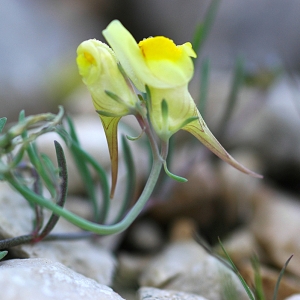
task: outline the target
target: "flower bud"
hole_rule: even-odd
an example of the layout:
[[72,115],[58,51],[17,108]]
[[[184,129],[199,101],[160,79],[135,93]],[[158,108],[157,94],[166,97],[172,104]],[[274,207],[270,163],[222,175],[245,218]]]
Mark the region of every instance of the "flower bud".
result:
[[123,75],[120,70],[115,54],[109,46],[92,38],[80,44],[77,50],[77,63],[79,71],[83,81],[86,85],[92,96],[94,106],[99,115],[104,128],[108,145],[112,168],[112,176],[111,199],[113,196],[117,181],[118,165],[118,142],[117,131],[118,123],[121,117],[135,112],[136,104],[138,99],[127,79]]
[[[115,116],[123,116],[131,113],[135,108],[137,98],[131,87],[127,82],[120,70],[118,66],[118,61],[112,49],[106,44],[94,39],[90,39],[80,44],[77,50],[77,59],[76,59],[79,71],[83,81],[86,85],[92,95],[93,103],[97,111],[109,114]],[[119,102],[114,99],[106,92],[109,92],[117,96],[120,100]]]

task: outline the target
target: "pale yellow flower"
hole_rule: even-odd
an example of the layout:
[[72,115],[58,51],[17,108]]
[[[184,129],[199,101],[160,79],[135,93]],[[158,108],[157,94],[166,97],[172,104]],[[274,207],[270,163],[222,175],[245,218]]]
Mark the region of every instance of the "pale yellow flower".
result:
[[99,115],[104,128],[108,144],[112,166],[112,179],[111,198],[113,195],[117,180],[118,166],[118,150],[117,131],[118,123],[121,117],[135,112],[136,104],[138,100],[136,95],[126,79],[121,72],[118,66],[118,61],[112,49],[106,44],[94,39],[82,42],[77,49],[77,63],[79,71],[83,81],[86,85],[92,96],[94,106]]
[[148,102],[148,111],[152,125],[156,133],[162,140],[166,141],[176,132],[181,129],[188,131],[192,134],[213,152],[222,159],[241,171],[256,176],[260,176],[249,170],[240,164],[230,156],[213,135],[208,128],[200,114],[188,90],[188,83],[193,76],[194,71],[193,62],[191,57],[197,57],[190,43],[186,43],[178,46],[171,40],[165,37],[160,36],[147,38],[142,41],[137,43],[133,37],[119,21],[113,20],[103,32],[104,36],[116,54],[126,73],[137,88],[142,92],[149,91],[150,95]]

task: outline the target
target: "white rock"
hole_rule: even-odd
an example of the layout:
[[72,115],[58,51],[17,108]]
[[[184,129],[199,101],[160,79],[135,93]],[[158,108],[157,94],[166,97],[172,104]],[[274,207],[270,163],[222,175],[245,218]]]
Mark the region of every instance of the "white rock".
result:
[[155,288],[147,287],[142,287],[138,292],[140,300],[167,300],[165,299],[174,300],[207,300],[207,299],[200,296],[188,293],[169,290],[163,290]]
[[[257,196],[255,204],[255,213],[251,228],[252,228],[255,237],[260,245],[264,250],[268,259],[280,269],[282,268],[289,257],[293,254],[299,253],[300,249],[300,240],[298,228],[300,227],[300,204],[297,198],[294,198],[287,194],[281,193],[270,188],[264,188]],[[300,259],[298,255],[294,255],[287,268],[288,271],[300,277]]]
[[161,230],[157,223],[153,221],[147,220],[141,220],[132,225],[130,230],[130,234],[128,235],[127,242],[135,249],[145,252],[151,252],[153,253],[158,250],[161,249],[164,244],[164,238]]
[[236,275],[227,267],[217,259],[209,255],[200,245],[193,241],[179,242],[169,245],[164,252],[159,255],[151,261],[140,278],[140,282],[141,286],[145,286],[162,287],[166,289],[175,290],[196,294],[210,299],[219,300],[224,299],[224,295],[228,295],[226,292],[235,293],[238,299],[248,299],[246,293]]
[[47,259],[15,259],[1,262],[0,263],[1,299],[10,300],[46,300],[50,299],[61,300],[87,300],[91,299],[116,300],[121,300],[122,298],[110,288],[75,272],[61,264]]
[[102,248],[98,245],[86,240],[81,240],[77,241],[64,241],[42,242],[32,245],[29,244],[20,246],[27,255],[24,257],[37,258],[46,258],[61,263],[79,273],[95,280],[99,283],[107,285],[111,285],[116,263],[115,259],[112,254]]
[[140,256],[135,254],[131,254],[124,252],[120,252],[122,253],[118,253],[118,264],[114,284],[118,283],[117,284],[122,287],[129,288],[136,288],[138,285],[138,279],[149,263],[150,259],[150,256]]
[[[38,258],[36,257],[48,258],[66,265],[76,271],[94,279],[103,284],[110,285],[115,268],[116,261],[112,254],[108,251],[103,249],[99,244],[90,242],[89,240],[66,241],[62,241],[41,242],[34,244],[26,244],[9,249],[9,252],[16,257],[29,258]],[[0,238],[10,238],[31,233],[32,229],[33,212],[26,200],[22,198],[19,194],[12,190],[7,184],[2,182],[0,185]],[[69,223],[61,218],[52,232],[61,233],[72,233],[81,231],[77,227]]]
[[293,295],[289,297],[284,299],[285,300],[300,300],[300,294],[296,294],[294,295]]

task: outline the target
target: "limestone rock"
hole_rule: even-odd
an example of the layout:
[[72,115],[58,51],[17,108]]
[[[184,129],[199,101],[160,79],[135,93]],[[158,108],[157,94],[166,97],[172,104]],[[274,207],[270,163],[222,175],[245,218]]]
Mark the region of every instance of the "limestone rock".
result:
[[[67,241],[62,241],[40,242],[33,245],[26,244],[11,248],[9,252],[12,256],[20,258],[48,258],[58,262],[62,263],[76,271],[94,279],[103,284],[111,284],[116,262],[112,254],[108,251],[103,249],[101,245],[87,240]],[[0,238],[10,238],[30,233],[32,229],[33,212],[26,200],[22,198],[19,194],[14,191],[5,183],[0,183],[0,189],[1,193],[0,202]],[[52,232],[59,233],[69,233],[80,232],[80,229],[61,218]]]
[[[252,222],[252,229],[255,237],[260,245],[264,250],[269,261],[281,269],[289,257],[293,254],[299,253],[300,249],[300,241],[298,229],[300,226],[300,204],[298,200],[284,193],[280,193],[274,189],[265,187],[257,195],[255,203],[255,211],[254,218]],[[295,275],[300,276],[300,258],[295,254],[287,268],[287,270]]]
[[200,295],[209,299],[219,300],[224,299],[224,295],[228,296],[230,292],[231,297],[237,296],[237,299],[244,300],[248,299],[247,295],[235,274],[226,266],[217,259],[211,256],[194,241],[186,241],[171,244],[160,254],[151,261],[140,278],[140,282],[141,286],[149,286],[181,291]]
[[286,300],[300,300],[300,294],[296,294],[294,295],[293,295],[287,298],[284,299]]
[[[275,287],[277,283],[279,276],[280,270],[275,270],[268,267],[262,264],[259,265],[259,270],[261,278],[263,291],[266,299],[273,299]],[[285,274],[281,279],[279,287],[277,294],[277,299],[284,299],[289,296],[300,292],[299,281],[292,277],[287,274]],[[255,273],[253,267],[250,263],[245,263],[238,266],[239,271],[248,284],[250,286],[254,286],[255,278]]]
[[188,293],[169,290],[163,290],[155,288],[147,287],[142,287],[138,292],[140,300],[167,300],[165,299],[174,300],[207,300],[206,298],[193,294]]
[[143,256],[135,254],[125,253],[127,252],[122,252],[118,254],[118,262],[115,279],[114,284],[123,288],[136,288],[138,285],[138,279],[149,263],[150,259],[150,256]]
[[61,264],[47,259],[15,259],[1,262],[0,263],[1,299],[10,300],[25,300],[29,299],[34,300],[46,300],[50,299],[61,300],[83,300],[81,299],[90,300],[96,299],[111,300],[122,300],[122,298],[110,288],[75,272]]

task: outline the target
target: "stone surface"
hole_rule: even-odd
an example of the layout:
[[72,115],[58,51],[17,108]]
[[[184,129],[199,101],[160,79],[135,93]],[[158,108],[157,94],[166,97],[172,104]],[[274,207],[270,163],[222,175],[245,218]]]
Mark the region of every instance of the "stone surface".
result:
[[[280,270],[272,269],[259,262],[259,271],[261,278],[262,286],[264,293],[266,299],[273,299],[274,293],[275,288],[280,274]],[[286,272],[281,279],[276,299],[284,299],[289,296],[300,292],[299,284],[299,280],[292,277]],[[243,277],[250,286],[254,286],[255,278],[255,273],[253,269],[253,265],[249,262],[238,266],[239,271]]]
[[199,152],[201,147],[200,142],[195,148],[188,145],[176,153],[175,165],[173,172],[188,179],[188,182],[181,184],[174,181],[167,181],[161,192],[156,196],[157,198],[150,209],[151,216],[162,223],[169,223],[183,217],[189,217],[196,220],[197,223],[204,226],[212,222],[216,209],[218,204],[216,200],[219,195],[219,183],[213,166],[205,159],[194,159]]
[[241,300],[248,299],[246,293],[236,275],[227,267],[217,259],[211,256],[199,245],[193,241],[188,241],[184,242],[179,242],[171,244],[161,253],[151,261],[143,273],[140,279],[141,286],[149,286],[181,291],[196,294],[207,298],[208,299],[219,300],[224,299],[224,295],[229,295],[226,293],[233,293]]
[[183,292],[168,290],[163,290],[155,288],[147,287],[142,287],[138,292],[140,300],[168,300],[166,299],[173,300],[207,300],[206,298],[193,294]]
[[293,295],[289,297],[284,299],[285,300],[300,300],[300,294],[296,294],[294,295]]
[[255,212],[251,227],[256,238],[260,246],[264,249],[268,261],[275,265],[280,269],[284,266],[285,263],[292,254],[295,254],[288,266],[287,270],[300,278],[300,259],[298,255],[296,255],[300,250],[300,241],[298,228],[300,227],[300,204],[298,200],[287,194],[281,193],[271,188],[264,187],[257,195],[255,203]]
[[[235,264],[239,265],[238,264],[248,260],[253,257],[253,254],[259,255],[261,251],[255,238],[253,233],[250,229],[246,228],[242,228],[235,231],[230,234],[226,239],[222,240],[222,242],[227,252]],[[222,254],[224,253],[218,245],[219,253]]]
[[[100,244],[94,243],[88,240],[79,240],[77,241],[53,241],[36,243],[35,245],[27,244],[11,248],[9,252],[12,256],[24,258],[48,258],[62,263],[76,271],[94,279],[103,284],[111,284],[116,262],[112,254],[103,248]],[[0,182],[0,196],[0,238],[10,238],[30,233],[32,229],[33,212],[26,200],[14,191],[5,183]],[[61,218],[52,232],[57,233],[68,233],[81,232],[78,228],[62,219]]]
[[151,253],[156,252],[161,249],[164,244],[164,237],[161,229],[158,224],[151,220],[141,220],[134,223],[131,227],[127,235],[126,244],[130,245],[130,249],[132,249],[136,251],[140,251],[144,253]]
[[10,300],[46,300],[50,299],[61,300],[83,300],[95,299],[112,300],[119,300],[123,299],[110,288],[75,272],[61,264],[47,259],[15,259],[1,262],[0,263],[1,299]]
[[[263,179],[255,178],[242,173],[223,161],[220,162],[217,174],[220,184],[220,192],[222,199],[224,202],[223,217],[227,224],[244,223],[244,224],[250,221],[253,215],[253,199],[257,191],[263,183]],[[251,170],[263,175],[263,165],[258,156],[251,152],[244,149],[231,151],[231,155],[239,162]]]
[[114,284],[123,289],[136,288],[138,285],[138,280],[140,276],[147,266],[151,258],[150,256],[143,256],[136,254],[132,254],[124,252],[120,252],[117,257],[118,261],[114,283]]
[[78,241],[64,241],[42,242],[32,245],[24,245],[20,246],[25,255],[22,257],[39,258],[47,258],[61,263],[77,272],[95,280],[102,284],[111,285],[116,263],[115,259],[112,254],[105,250],[95,243],[84,240],[80,240]]

